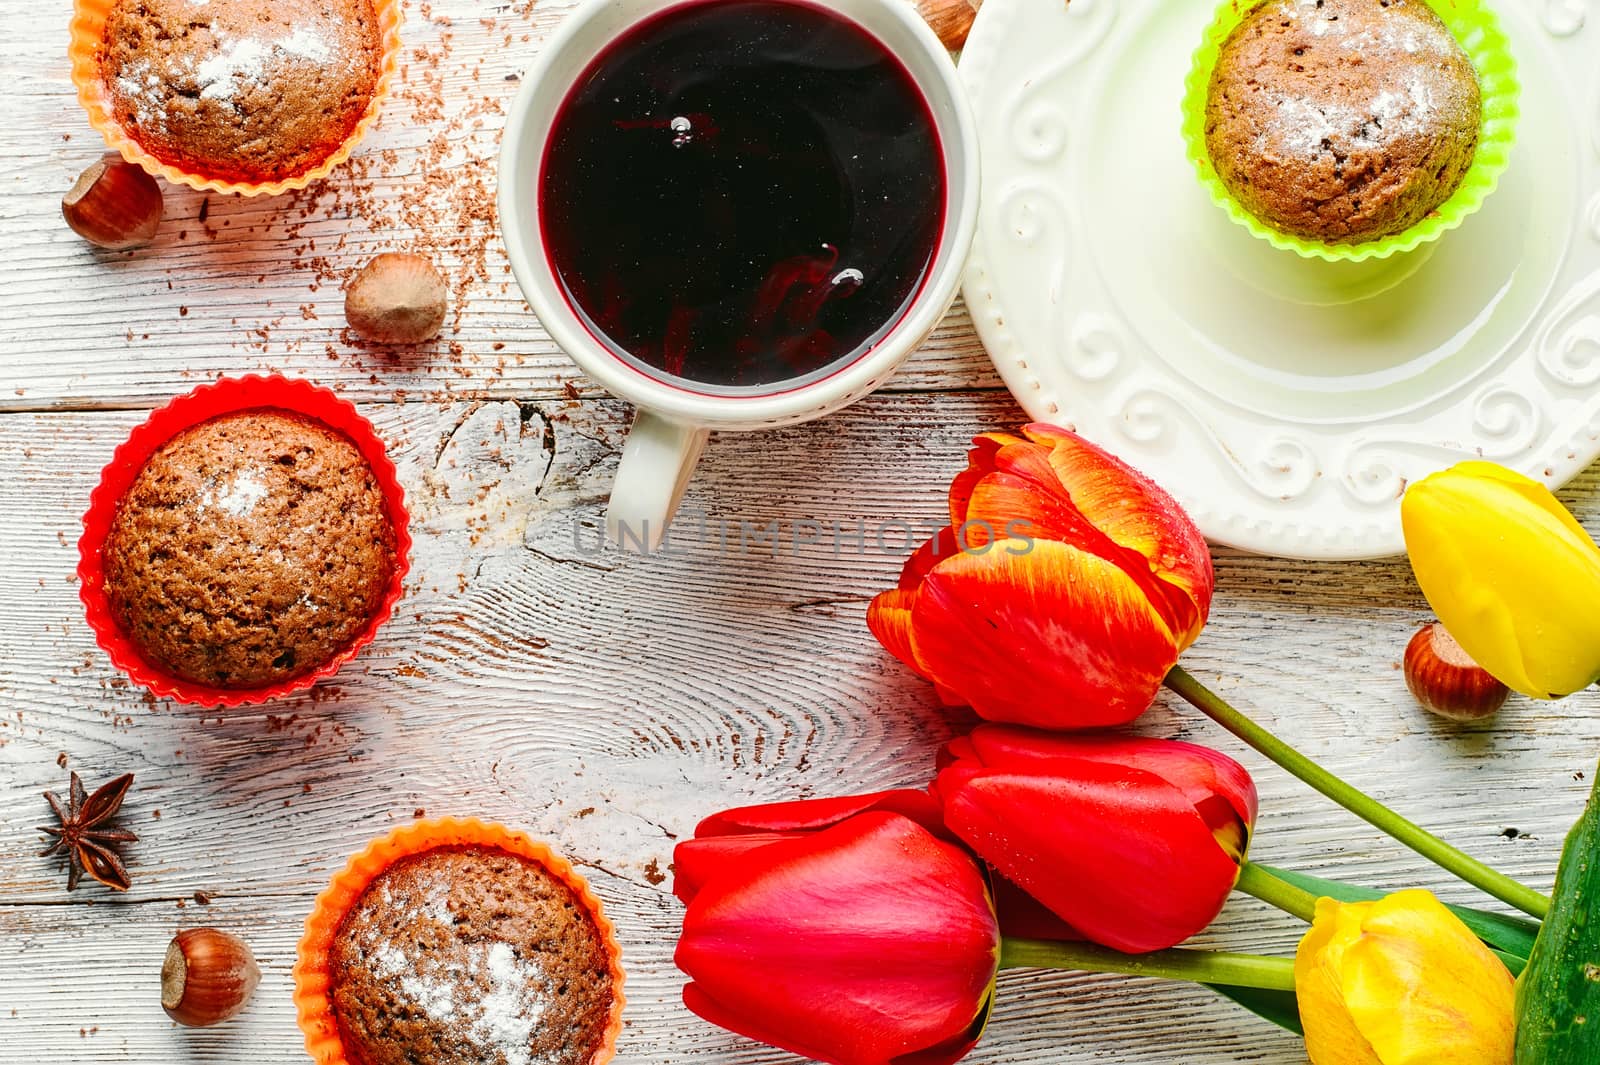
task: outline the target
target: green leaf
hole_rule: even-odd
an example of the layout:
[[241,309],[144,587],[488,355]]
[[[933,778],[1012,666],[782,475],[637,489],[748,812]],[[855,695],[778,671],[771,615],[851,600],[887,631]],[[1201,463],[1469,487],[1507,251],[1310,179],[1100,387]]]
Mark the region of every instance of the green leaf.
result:
[[[1451,905],[1447,907],[1485,943],[1495,949],[1515,975],[1520,971],[1531,953],[1540,931],[1540,923],[1521,917],[1513,917],[1470,908]],[[1361,886],[1326,880],[1306,874],[1261,864],[1262,869],[1272,875],[1312,893],[1344,902],[1372,901],[1384,897],[1385,892]]]
[[1600,923],[1591,923],[1590,918],[1600,896],[1600,786],[1600,773],[1584,812],[1566,840],[1556,880],[1553,904],[1517,988],[1517,1065],[1589,1065],[1600,1060],[1600,1022],[1600,1000]]
[[1202,985],[1263,1018],[1303,1037],[1304,1033],[1299,1016],[1296,996],[1293,992],[1222,986],[1218,985]]
[[1491,948],[1492,952],[1504,963],[1514,978],[1520,976],[1528,964],[1528,960],[1515,955]]

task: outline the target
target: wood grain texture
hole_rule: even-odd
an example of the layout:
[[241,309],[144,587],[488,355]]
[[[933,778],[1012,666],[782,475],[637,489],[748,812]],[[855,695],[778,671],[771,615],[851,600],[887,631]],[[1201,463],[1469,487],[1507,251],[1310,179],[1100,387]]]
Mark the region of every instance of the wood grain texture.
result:
[[[0,953],[0,1060],[229,1061],[245,1046],[262,1062],[302,1060],[286,994],[294,940],[314,894],[351,851],[416,812],[478,814],[528,828],[577,860],[616,916],[632,975],[622,1062],[778,1062],[786,1059],[714,1031],[682,1010],[670,953],[680,910],[664,881],[673,845],[701,816],[726,805],[924,782],[935,745],[965,723],[879,650],[862,625],[866,596],[892,581],[903,550],[878,550],[870,532],[891,521],[937,522],[942,484],[972,433],[1016,417],[1008,398],[986,393],[878,396],[827,422],[762,436],[716,438],[686,504],[714,529],[779,522],[778,549],[719,547],[713,534],[684,541],[670,557],[643,559],[592,548],[627,411],[613,401],[372,405],[365,408],[395,453],[420,534],[410,590],[394,620],[357,664],[306,698],[219,716],[152,702],[125,687],[92,644],[71,584],[76,518],[108,452],[141,416],[132,412],[12,413],[0,425],[0,696],[6,708],[0,739],[0,931],[20,949]],[[1562,834],[1580,807],[1593,754],[1592,696],[1546,706],[1518,699],[1489,725],[1437,725],[1410,702],[1394,664],[1425,609],[1402,563],[1303,564],[1221,555],[1215,619],[1187,660],[1195,670],[1341,773],[1507,871],[1548,887]],[[1001,1006],[974,1063],[1300,1061],[1296,1042],[1202,992],[1120,978],[1014,973],[1004,979]],[[1262,859],[1385,886],[1444,883],[1419,861],[1274,770],[1186,710],[1163,699],[1140,731],[1216,743],[1256,770],[1264,801],[1256,853]],[[136,888],[119,899],[93,888],[67,898],[58,866],[31,856],[43,788],[61,786],[60,751],[92,781],[129,768],[139,773],[125,816],[145,838],[129,850]],[[155,970],[172,930],[202,921],[239,929],[260,949],[268,979],[245,1020],[210,1033],[172,1030],[156,1007]],[[1240,898],[1202,943],[1288,953],[1296,937],[1293,922]],[[796,523],[857,523],[869,529],[866,545],[790,544]],[[1600,516],[1592,477],[1568,496],[1591,522]],[[177,906],[198,889],[214,895],[210,907]]]
[[[155,247],[122,256],[90,251],[59,223],[59,194],[100,149],[73,99],[64,60],[67,0],[1,0],[9,92],[0,116],[0,561],[0,944],[0,1062],[304,1062],[288,996],[294,944],[316,891],[368,839],[423,812],[493,817],[547,839],[581,865],[617,921],[631,975],[623,1065],[752,1065],[793,1060],[711,1028],[683,1010],[671,953],[681,909],[668,891],[671,848],[705,814],[729,805],[924,783],[938,743],[969,724],[879,649],[862,623],[868,598],[893,581],[913,530],[931,530],[970,435],[1021,417],[988,367],[959,307],[888,390],[825,422],[763,435],[714,438],[669,554],[646,560],[599,547],[604,501],[629,412],[582,381],[523,307],[476,191],[491,176],[499,107],[567,5],[457,1],[407,5],[408,85],[351,169],[294,198],[242,201],[171,189],[167,224]],[[219,715],[171,705],[130,689],[93,644],[72,583],[79,518],[102,465],[146,409],[215,375],[270,368],[313,377],[364,403],[400,467],[418,538],[407,596],[375,644],[332,682],[282,704]],[[1539,705],[1517,698],[1492,722],[1464,727],[1434,722],[1412,704],[1397,671],[1401,650],[1426,610],[1403,563],[1309,564],[1221,554],[1214,621],[1185,662],[1314,756],[1478,856],[1543,888],[1593,772],[1596,697]],[[1297,1041],[1202,991],[1118,977],[1011,972],[975,1065],[1298,1063]],[[1481,901],[1252,755],[1184,708],[1163,698],[1139,730],[1216,744],[1256,771],[1264,804],[1255,854],[1265,860],[1387,887],[1430,884],[1454,901]],[[339,281],[375,251],[408,246],[430,249],[456,282],[460,327],[432,348],[400,357],[364,350],[343,336]],[[127,769],[139,775],[123,820],[143,837],[127,851],[136,886],[119,898],[91,885],[68,897],[59,864],[35,857],[45,789],[65,786],[61,755],[92,784]],[[176,1030],[157,1006],[159,962],[172,931],[204,922],[239,931],[257,948],[267,977],[247,1014],[215,1031]],[[1240,898],[1200,943],[1288,954],[1298,932],[1290,920]],[[1600,524],[1600,484],[1591,472],[1565,495],[1592,529]]]
[[[584,382],[530,314],[512,278],[493,220],[493,176],[504,109],[520,86],[520,74],[572,4],[459,0],[406,3],[404,81],[352,163],[303,191],[283,197],[244,199],[167,186],[165,223],[154,244],[132,252],[108,253],[89,247],[60,223],[59,196],[104,149],[75,100],[65,54],[70,0],[0,0],[6,26],[7,101],[0,113],[0,248],[0,288],[9,304],[29,312],[0,319],[0,346],[7,354],[0,409],[156,404],[210,376],[277,368],[336,382],[354,398],[391,398],[392,394],[551,397]],[[401,357],[365,347],[344,332],[342,282],[377,252],[409,247],[428,249],[452,282],[458,314],[440,340]],[[896,390],[999,386],[960,307],[893,382]]]

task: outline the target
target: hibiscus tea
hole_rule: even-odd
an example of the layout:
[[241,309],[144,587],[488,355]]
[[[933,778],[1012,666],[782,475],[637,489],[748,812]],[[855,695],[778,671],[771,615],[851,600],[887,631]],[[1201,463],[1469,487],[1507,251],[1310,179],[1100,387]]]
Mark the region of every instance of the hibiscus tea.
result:
[[818,379],[862,356],[888,333],[915,300],[932,264],[943,226],[946,182],[940,141],[927,103],[904,66],[870,33],[823,7],[796,0],[697,0],[660,13],[613,42],[582,75],[557,114],[539,177],[539,212],[548,254],[571,305],[597,339],[634,367],[703,392],[773,392]]

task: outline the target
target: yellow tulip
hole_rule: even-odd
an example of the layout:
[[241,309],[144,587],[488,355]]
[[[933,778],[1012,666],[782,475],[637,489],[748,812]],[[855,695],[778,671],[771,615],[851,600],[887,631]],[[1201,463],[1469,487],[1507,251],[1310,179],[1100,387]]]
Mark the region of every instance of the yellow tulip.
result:
[[1396,893],[1376,902],[1342,904],[1326,898],[1318,900],[1314,924],[1299,946],[1295,964],[1295,981],[1308,1054],[1313,1065],[1511,1065],[1515,1051],[1514,982],[1504,964],[1428,891],[1415,890]]
[[1417,482],[1406,491],[1401,506],[1404,535],[1417,581],[1433,610],[1469,656],[1509,687],[1534,698],[1557,698],[1585,688],[1600,674],[1600,547],[1543,485],[1494,463],[1467,461]]

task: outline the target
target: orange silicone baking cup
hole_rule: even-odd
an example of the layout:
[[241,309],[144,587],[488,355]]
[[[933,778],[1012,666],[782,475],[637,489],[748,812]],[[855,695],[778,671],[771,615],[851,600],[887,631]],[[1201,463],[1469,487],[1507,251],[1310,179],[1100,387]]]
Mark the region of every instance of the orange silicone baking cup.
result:
[[200,190],[209,190],[246,196],[273,195],[306,187],[346,161],[376,120],[398,69],[401,50],[401,0],[374,0],[382,51],[379,76],[365,112],[347,139],[314,168],[276,181],[255,183],[227,180],[178,168],[150,154],[118,122],[101,73],[99,53],[109,12],[116,0],[75,0],[69,49],[73,82],[90,123],[122,157],[153,175]]
[[[381,439],[351,403],[305,380],[292,380],[275,374],[227,378],[200,387],[155,411],[115,451],[91,496],[79,545],[79,592],[97,641],[116,667],[154,694],[196,705],[230,707],[259,703],[310,687],[333,674],[368,644],[391,615],[402,593],[412,544],[403,490]],[[178,433],[225,413],[262,408],[281,409],[311,417],[347,437],[364,456],[376,479],[395,538],[394,570],[384,597],[366,625],[345,648],[315,670],[264,688],[226,689],[192,683],[173,676],[143,656],[116,621],[104,588],[103,549],[120,501],[153,454]]]
[[625,976],[613,927],[604,914],[602,903],[568,861],[522,832],[474,819],[445,818],[417,822],[394,830],[357,853],[316,900],[297,949],[297,960],[293,968],[294,1000],[308,1051],[319,1065],[349,1065],[330,998],[330,950],[345,915],[377,876],[400,859],[443,847],[474,846],[498,849],[537,863],[566,884],[593,919],[606,950],[613,995],[607,1026],[588,1065],[602,1065],[612,1060],[623,1023]]

